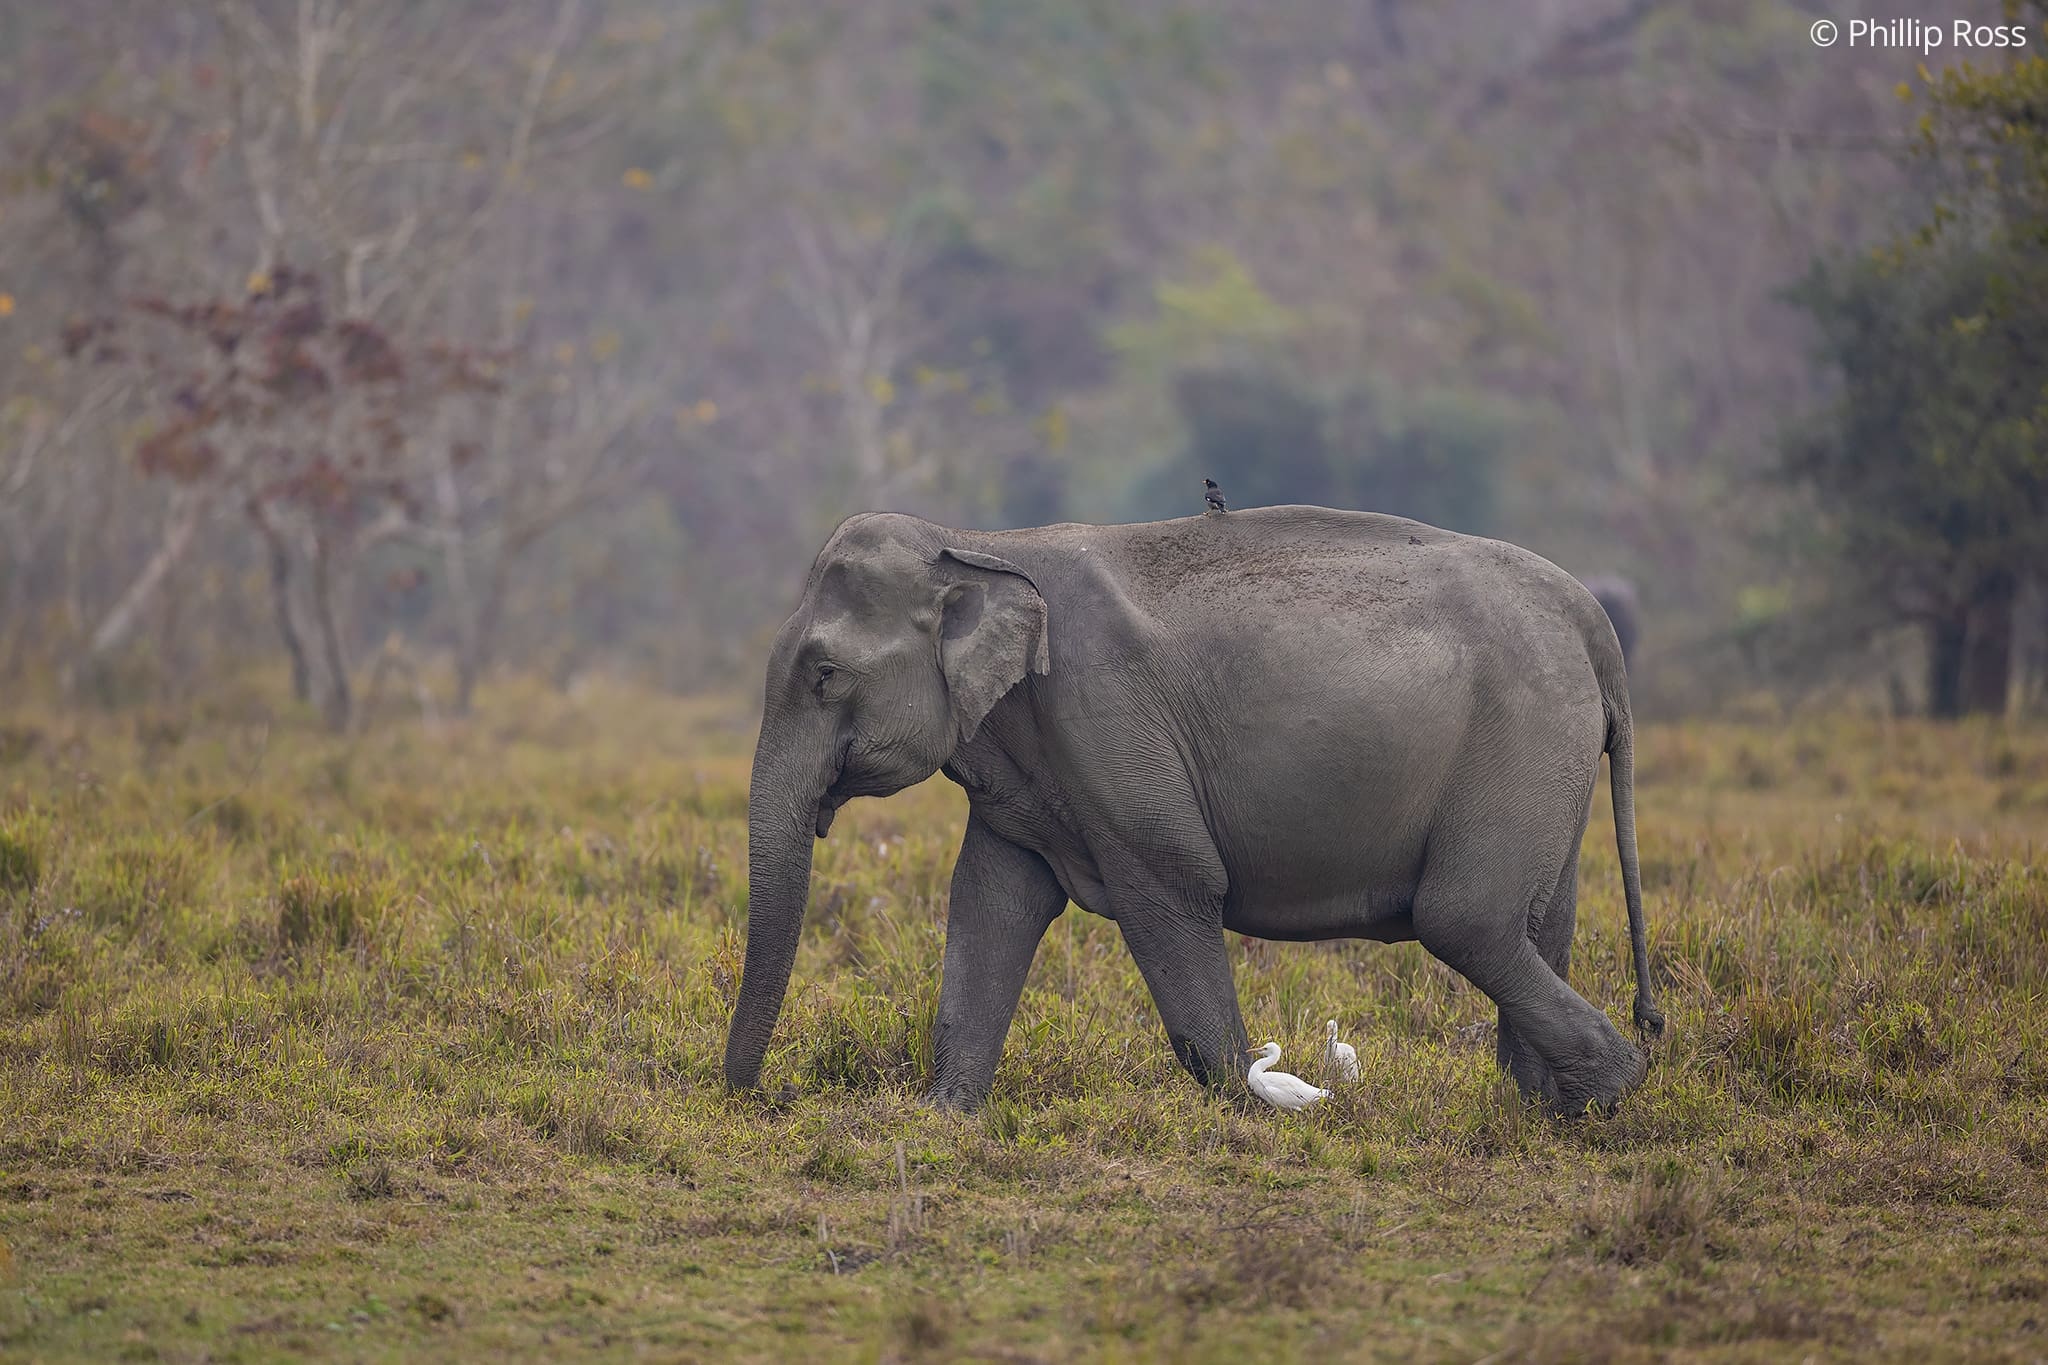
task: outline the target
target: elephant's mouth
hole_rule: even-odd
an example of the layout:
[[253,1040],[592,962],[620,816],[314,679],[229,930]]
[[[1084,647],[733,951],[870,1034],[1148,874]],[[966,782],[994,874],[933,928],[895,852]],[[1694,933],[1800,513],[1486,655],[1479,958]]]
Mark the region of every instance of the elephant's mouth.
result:
[[934,769],[913,767],[904,762],[902,754],[878,753],[863,747],[858,765],[854,761],[855,739],[850,736],[838,754],[830,780],[817,805],[814,829],[818,839],[826,837],[838,809],[856,798],[889,796],[930,776]]
[[857,797],[889,795],[900,788],[900,784],[892,785],[876,782],[872,778],[850,777],[842,774],[841,778],[831,786],[819,801],[814,825],[816,836],[821,839],[827,836],[838,809]]
[[886,796],[900,789],[903,784],[877,780],[872,774],[862,775],[849,774],[843,771],[820,799],[816,812],[815,829],[816,836],[821,839],[827,836],[838,809],[858,797]]
[[847,790],[847,769],[853,746],[853,736],[849,733],[841,742],[833,762],[830,779],[817,807],[814,829],[818,840],[827,837],[838,809],[859,792]]

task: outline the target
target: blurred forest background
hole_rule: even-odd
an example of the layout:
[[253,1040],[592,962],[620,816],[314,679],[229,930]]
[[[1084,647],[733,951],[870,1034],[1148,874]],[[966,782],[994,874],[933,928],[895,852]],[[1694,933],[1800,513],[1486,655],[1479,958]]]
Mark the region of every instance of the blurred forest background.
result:
[[232,679],[284,677],[337,728],[394,705],[459,711],[494,673],[625,674],[679,689],[757,685],[761,655],[825,532],[850,511],[885,507],[982,527],[1193,514],[1206,473],[1242,504],[1301,501],[1387,510],[1524,543],[1576,572],[1625,574],[1641,596],[1640,706],[1665,713],[1820,698],[1940,714],[2041,708],[2048,524],[2048,8],[1961,3],[1938,17],[2028,26],[2023,49],[1818,49],[1807,26],[1833,8],[1743,0],[871,0],[20,0],[0,8],[0,687],[113,704],[222,696]]

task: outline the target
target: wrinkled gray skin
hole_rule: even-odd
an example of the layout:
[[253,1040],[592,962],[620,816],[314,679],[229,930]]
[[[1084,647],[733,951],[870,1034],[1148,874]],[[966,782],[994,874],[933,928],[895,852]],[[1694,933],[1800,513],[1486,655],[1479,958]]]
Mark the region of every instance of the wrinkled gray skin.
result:
[[1618,639],[1625,666],[1632,661],[1640,631],[1641,609],[1638,593],[1629,579],[1616,575],[1592,575],[1581,581],[1607,614]]
[[728,1083],[755,1087],[790,977],[808,892],[812,845],[850,798],[890,794],[942,770],[967,791],[971,811],[952,884],[930,1099],[969,1108],[985,1098],[1036,946],[1069,900],[1118,923],[1184,1067],[1203,1083],[1242,1081],[1246,1041],[1223,930],[1270,939],[1416,939],[1498,1003],[1500,1059],[1524,1092],[1567,1114],[1610,1108],[1644,1076],[1646,1054],[1565,982],[1575,915],[1577,856],[1603,751],[1608,754],[1635,960],[1637,1027],[1661,1029],[1648,981],[1633,820],[1630,712],[1620,648],[1603,610],[1573,577],[1523,549],[1379,514],[1273,507],[1147,524],[968,533],[889,513],[854,516],[830,537],[772,651],[750,797],[750,903],[744,974],[725,1052]]

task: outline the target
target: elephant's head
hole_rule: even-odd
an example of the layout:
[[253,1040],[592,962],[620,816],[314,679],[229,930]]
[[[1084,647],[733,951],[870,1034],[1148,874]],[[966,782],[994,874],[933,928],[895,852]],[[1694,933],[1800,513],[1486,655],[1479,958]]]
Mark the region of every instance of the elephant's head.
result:
[[947,533],[910,517],[869,514],[843,523],[814,562],[801,603],[776,636],[767,670],[762,727],[752,771],[749,807],[749,908],[745,967],[724,1058],[726,1078],[736,1088],[754,1087],[785,993],[798,946],[810,881],[812,836],[825,837],[838,807],[853,797],[894,793],[937,772],[1008,691],[1030,673],[1050,669],[1046,605],[1025,573],[999,557],[946,543]]

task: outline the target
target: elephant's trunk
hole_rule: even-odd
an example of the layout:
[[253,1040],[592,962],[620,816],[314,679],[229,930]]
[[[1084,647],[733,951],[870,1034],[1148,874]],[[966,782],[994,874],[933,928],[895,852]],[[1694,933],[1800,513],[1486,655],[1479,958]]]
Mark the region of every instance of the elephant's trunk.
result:
[[754,1089],[781,1009],[799,945],[810,882],[812,843],[825,781],[813,781],[809,773],[793,777],[790,764],[776,761],[765,742],[756,751],[749,801],[749,879],[748,926],[743,975],[727,1041],[724,1067],[728,1085],[737,1089]]

